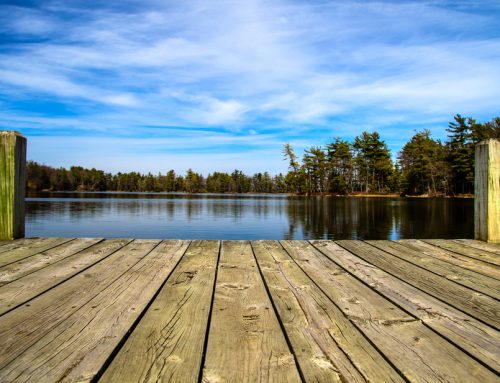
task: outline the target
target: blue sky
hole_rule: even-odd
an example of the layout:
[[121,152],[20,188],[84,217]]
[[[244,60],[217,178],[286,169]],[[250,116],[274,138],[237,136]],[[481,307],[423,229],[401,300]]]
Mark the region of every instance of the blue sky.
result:
[[336,136],[351,140],[364,130],[377,130],[395,154],[417,130],[429,128],[435,138],[445,139],[447,124],[456,112],[485,122],[500,115],[500,1],[341,1],[248,0],[234,1],[57,1],[1,1],[0,6],[0,129],[16,129],[29,137],[28,158],[54,166],[82,165],[112,171],[165,172],[172,168],[181,173],[190,167],[201,172],[243,170],[249,173],[266,170],[275,173],[286,171],[287,165],[282,159],[282,145],[289,141],[300,155],[305,147],[327,144]]

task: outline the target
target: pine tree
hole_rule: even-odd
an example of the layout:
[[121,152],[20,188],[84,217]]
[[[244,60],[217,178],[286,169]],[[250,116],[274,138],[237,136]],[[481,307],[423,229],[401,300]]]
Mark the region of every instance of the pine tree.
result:
[[305,174],[304,170],[302,166],[298,161],[294,151],[290,144],[284,144],[284,149],[283,151],[285,160],[289,159],[289,171],[285,178],[285,182],[288,186],[288,190],[295,193],[301,194],[307,189],[305,179]]
[[465,118],[458,114],[454,118],[454,122],[450,122],[447,130],[450,134],[447,144],[447,159],[449,166],[451,178],[451,191],[453,194],[458,193],[472,193],[474,185],[474,151],[473,132],[476,122],[471,118]]
[[303,159],[303,166],[306,176],[308,193],[324,193],[327,189],[327,166],[326,155],[320,147],[313,147],[305,151]]
[[334,142],[327,145],[328,178],[329,190],[330,192],[341,193],[343,194],[352,191],[353,165],[353,156],[349,142],[336,138]]
[[445,192],[446,167],[444,155],[444,147],[440,142],[432,139],[429,130],[425,130],[415,134],[408,143],[406,143],[399,155],[399,163],[401,167],[402,177],[402,186],[404,193],[413,195],[426,193],[430,195],[434,195],[439,192]]
[[357,168],[358,184],[361,190],[367,192],[372,191],[383,192],[388,190],[388,181],[393,169],[390,153],[384,141],[381,140],[378,132],[369,133],[364,131],[360,136],[356,137],[353,146],[355,153],[355,163]]

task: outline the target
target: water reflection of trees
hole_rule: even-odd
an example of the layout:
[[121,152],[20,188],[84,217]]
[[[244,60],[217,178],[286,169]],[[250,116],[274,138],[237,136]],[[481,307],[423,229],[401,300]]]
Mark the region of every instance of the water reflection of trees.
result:
[[[328,239],[389,238],[392,226],[392,219],[391,208],[386,204],[377,204],[366,198],[319,198],[313,197],[302,201],[298,200],[291,201],[288,206],[290,229],[287,238],[303,237],[308,238],[323,238]],[[298,235],[298,230],[302,231],[302,235]]]
[[399,223],[398,228],[401,238],[472,238],[474,221],[473,212],[473,199],[429,199],[425,200],[415,199],[408,199],[406,205],[402,211],[402,216]]
[[303,197],[301,198],[290,198],[287,208],[288,218],[288,231],[284,233],[284,238],[367,239],[429,238],[471,238],[473,234],[473,200],[434,199],[370,198],[336,197]]
[[110,199],[66,198],[30,201],[27,205],[27,217],[30,222],[50,225],[50,222],[68,222],[78,225],[96,225],[99,221],[105,231],[107,222],[117,222],[128,227],[131,234],[140,232],[141,225],[175,225],[179,232],[191,230],[190,222],[195,219],[200,229],[217,221],[220,228],[227,233],[246,234],[240,238],[248,238],[248,230],[256,224],[266,238],[284,239],[385,239],[408,238],[471,238],[473,234],[473,200],[437,199],[328,197],[300,197],[238,198],[217,196],[217,198],[118,198]]

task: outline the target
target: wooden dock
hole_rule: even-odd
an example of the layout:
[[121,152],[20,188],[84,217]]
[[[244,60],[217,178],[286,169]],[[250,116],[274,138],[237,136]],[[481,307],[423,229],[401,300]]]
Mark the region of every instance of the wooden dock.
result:
[[42,238],[0,242],[0,382],[45,382],[75,381],[132,382],[153,381],[176,382],[255,382],[259,381],[308,382],[500,382],[500,309],[500,246],[472,240],[330,241],[210,241]]

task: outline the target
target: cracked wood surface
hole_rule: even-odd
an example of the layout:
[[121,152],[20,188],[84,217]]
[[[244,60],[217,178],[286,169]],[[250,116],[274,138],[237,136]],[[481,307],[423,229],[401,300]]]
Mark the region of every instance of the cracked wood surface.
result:
[[463,376],[471,370],[476,371],[476,377],[485,381],[494,379],[494,375],[480,364],[470,358],[459,349],[448,342],[427,327],[416,318],[405,313],[395,305],[387,301],[347,272],[330,274],[332,267],[327,263],[330,261],[305,241],[284,241],[284,245],[287,251],[356,326],[397,368],[408,380],[429,381],[446,381],[455,374]]
[[72,240],[72,238],[41,238],[39,239],[29,239],[19,240],[20,242],[14,241],[16,243],[6,244],[0,248],[0,267],[10,264],[56,247]]
[[[135,322],[184,252],[187,244],[182,241],[159,243],[159,241],[144,241],[136,249],[137,253],[145,255],[129,269],[94,297],[69,315],[41,337],[11,363],[1,370],[1,374],[4,381],[21,380],[32,380],[52,382],[60,379],[74,381],[91,381],[100,370],[122,338]],[[47,353],[48,348],[51,352]]]
[[[500,267],[500,258],[496,252],[492,250],[486,251],[483,249],[479,249],[475,247],[462,245],[462,244],[447,240],[435,239],[425,240],[429,244],[463,255],[479,260],[493,264]],[[492,249],[497,248],[498,245],[493,244],[488,248]]]
[[[7,312],[59,284],[110,255],[131,241],[121,239],[119,240],[110,240],[96,244],[56,263],[50,264],[43,268],[10,282],[0,286],[0,314]],[[30,257],[29,260],[32,258],[45,260],[45,256],[38,257]],[[0,269],[1,276],[4,269]]]
[[360,241],[354,241],[342,240],[337,242],[342,247],[366,261],[392,274],[397,276],[421,290],[426,292],[479,320],[484,322],[498,330],[500,327],[500,306],[499,301],[484,294],[475,291],[449,280],[423,268],[417,266],[412,263],[385,252],[367,243]]
[[[447,250],[441,248],[427,243],[420,240],[408,239],[397,241],[395,242],[417,251],[424,256],[437,258],[448,263],[451,263],[461,267],[461,268],[471,270],[476,272],[493,278],[500,281],[500,267],[481,261]],[[491,250],[491,245],[487,247]]]
[[27,350],[48,332],[57,326],[81,307],[103,291],[144,257],[152,247],[150,243],[136,240],[132,242],[91,268],[71,278],[64,283],[31,300],[18,308],[5,314],[0,317],[0,338],[3,344],[3,348],[0,354],[0,378],[5,372],[5,367],[13,363],[21,354]]
[[101,380],[107,382],[196,382],[201,372],[201,366],[205,336],[208,322],[219,249],[219,243],[215,241],[194,241],[136,328],[111,363]]
[[210,330],[203,374],[203,380],[208,382],[224,380],[234,382],[272,381],[279,382],[300,382],[300,377],[294,359],[282,332],[255,261],[250,241],[223,241],[221,249]]
[[496,279],[449,263],[442,260],[427,256],[419,251],[391,241],[378,241],[365,241],[368,243],[384,251],[418,266],[471,289],[480,292],[498,300],[500,297],[500,282]]
[[423,322],[429,327],[444,337],[498,372],[500,372],[500,365],[498,357],[500,353],[500,344],[498,332],[490,327],[480,322],[466,314],[427,294],[422,291],[363,260],[341,247],[337,244],[329,241],[312,241],[313,245],[334,262],[342,267],[364,283],[396,304]]
[[262,242],[256,241],[254,245],[255,254],[277,309],[280,318],[289,337],[300,367],[306,380],[329,382],[336,381],[345,382],[372,381],[403,382],[402,378],[340,310],[309,278],[294,262],[278,242],[268,241]]
[[500,244],[488,243],[479,240],[465,239],[457,239],[451,241],[462,245],[463,246],[470,247],[497,254],[500,255]]
[[499,382],[500,338],[498,330],[499,246],[471,240],[327,241],[203,241],[43,238],[0,241],[0,381],[67,382],[85,381],[128,382],[152,381],[221,382],[299,381],[314,382],[404,382]]
[[72,240],[63,244],[47,250],[39,252],[36,257],[28,257],[1,267],[0,268],[0,286],[10,283],[24,276],[46,267],[63,259],[84,250],[101,241],[103,239],[84,238]]

